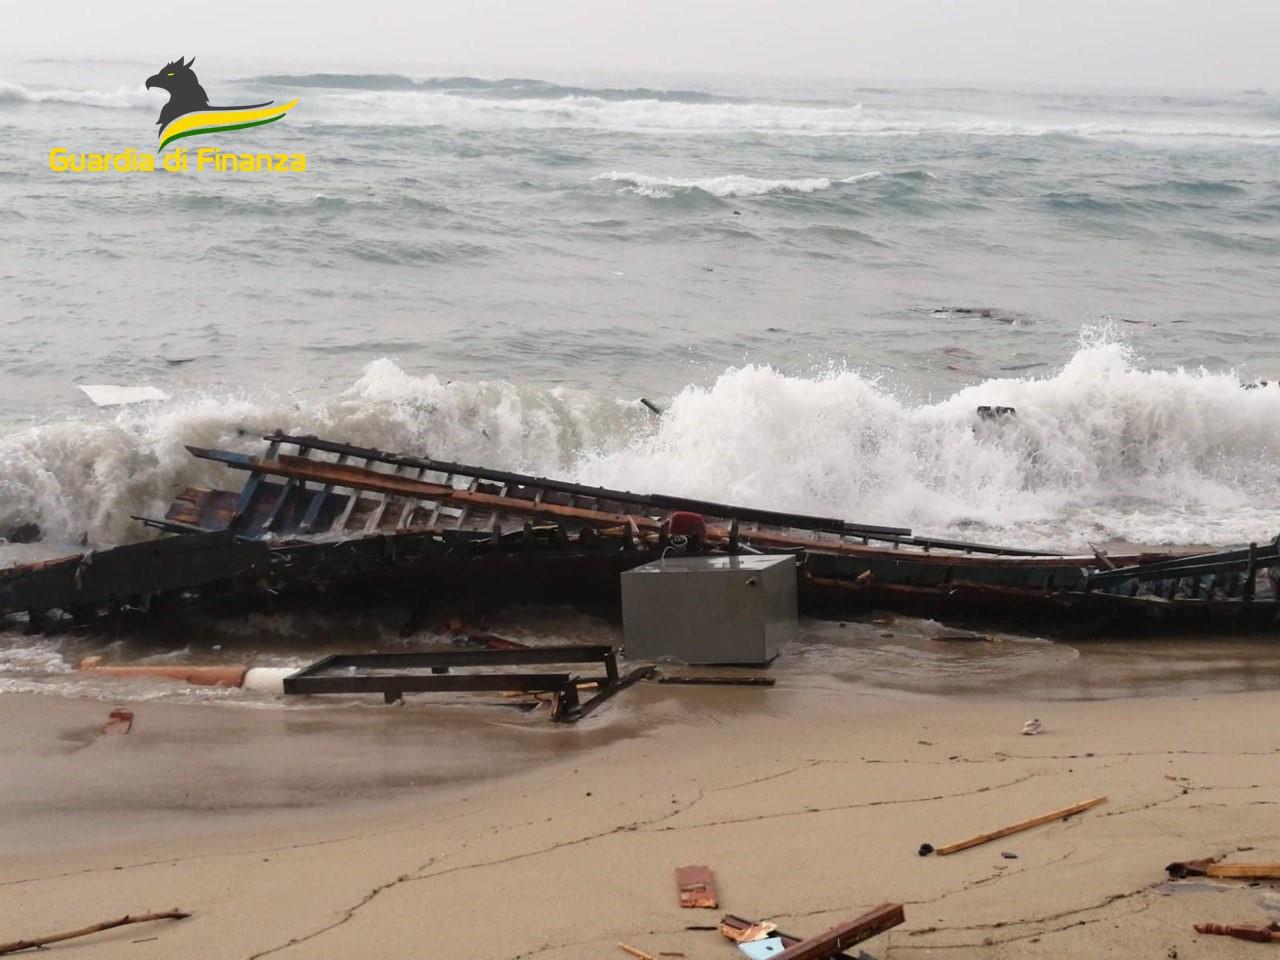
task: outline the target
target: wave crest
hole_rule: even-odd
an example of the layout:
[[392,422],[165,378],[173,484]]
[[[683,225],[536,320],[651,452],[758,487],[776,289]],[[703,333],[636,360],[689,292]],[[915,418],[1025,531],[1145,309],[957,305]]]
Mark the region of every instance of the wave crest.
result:
[[697,191],[719,198],[754,197],[777,193],[795,193],[806,194],[827,190],[838,184],[852,184],[878,178],[883,175],[878,171],[871,171],[837,180],[822,177],[791,179],[770,179],[741,175],[726,175],[702,178],[659,177],[630,172],[611,171],[593,176],[593,180],[610,181],[622,184],[621,191],[652,198],[670,198],[682,193]]
[[101,108],[125,108],[130,109],[153,108],[157,105],[157,98],[139,85],[139,89],[120,87],[113,91],[81,90],[34,88],[0,79],[0,103],[54,103]]

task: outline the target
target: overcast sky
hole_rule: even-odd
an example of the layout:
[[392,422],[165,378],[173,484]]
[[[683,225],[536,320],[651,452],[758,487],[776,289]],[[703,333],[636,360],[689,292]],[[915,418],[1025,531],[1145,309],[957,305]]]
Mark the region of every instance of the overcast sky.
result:
[[15,0],[7,5],[1,50],[17,56],[132,56],[159,62],[179,54],[260,62],[260,73],[306,65],[317,70],[359,67],[427,73],[459,68],[491,75],[511,70],[760,74],[884,79],[901,78],[1064,85],[1235,89],[1260,85],[1280,90],[1280,0],[776,0],[385,0],[323,5],[285,0],[213,0],[176,4],[69,1],[21,4]]

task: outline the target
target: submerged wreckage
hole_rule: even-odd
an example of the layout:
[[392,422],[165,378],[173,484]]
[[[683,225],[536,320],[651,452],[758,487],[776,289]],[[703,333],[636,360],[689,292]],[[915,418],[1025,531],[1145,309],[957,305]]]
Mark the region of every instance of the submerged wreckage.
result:
[[622,572],[673,554],[794,554],[800,610],[814,616],[840,617],[875,608],[968,622],[1019,622],[1041,631],[1229,630],[1271,626],[1279,609],[1275,575],[1280,559],[1276,543],[1206,554],[1146,553],[1128,556],[1069,556],[915,536],[910,530],[650,494],[636,494],[278,433],[269,436],[262,456],[191,447],[191,454],[245,474],[241,488],[181,490],[163,518],[137,518],[163,535],[138,543],[0,570],[0,616],[24,620],[33,632],[62,624],[170,612],[198,605],[214,610],[266,603],[407,601],[413,609],[500,601],[574,603],[594,609],[618,608]]

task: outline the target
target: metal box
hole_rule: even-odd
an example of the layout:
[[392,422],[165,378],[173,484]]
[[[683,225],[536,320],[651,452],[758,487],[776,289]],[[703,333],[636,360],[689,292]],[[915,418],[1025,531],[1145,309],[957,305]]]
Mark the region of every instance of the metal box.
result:
[[624,652],[631,659],[671,659],[693,664],[764,664],[776,657],[782,644],[794,636],[797,626],[797,581],[795,559],[792,555],[738,555],[667,558],[638,567],[621,574]]

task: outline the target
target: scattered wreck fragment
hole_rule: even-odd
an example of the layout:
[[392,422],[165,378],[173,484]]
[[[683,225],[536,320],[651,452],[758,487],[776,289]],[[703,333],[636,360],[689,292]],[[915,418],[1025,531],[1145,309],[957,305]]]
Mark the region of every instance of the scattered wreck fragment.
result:
[[1194,924],[1193,928],[1197,933],[1227,936],[1253,942],[1280,942],[1280,924],[1273,922],[1268,924],[1246,925],[1228,925],[1213,923],[1206,923]]
[[1085,811],[1106,801],[1106,796],[1098,796],[1043,814],[1022,820],[998,829],[956,842],[935,848],[930,844],[922,844],[919,851],[920,855],[925,856],[934,851],[939,856],[948,855],[1057,820],[1063,820]]
[[[438,651],[405,653],[332,655],[283,679],[283,690],[286,695],[349,693],[382,693],[386,703],[397,702],[407,692],[449,692],[508,691],[551,694],[552,719],[571,722],[583,718],[615,694],[654,673],[654,666],[641,666],[624,675],[619,674],[615,651],[607,645],[539,647],[505,650]],[[451,674],[452,668],[579,664],[600,663],[604,675],[584,677],[569,673],[516,673],[492,670],[482,673]],[[583,688],[596,691],[588,700],[581,701],[578,693]]]
[[769,954],[776,960],[826,960],[843,955],[844,950],[905,922],[903,904],[884,903],[853,919],[837,925],[817,936],[803,940],[780,932],[771,924],[762,924],[732,915],[723,916],[720,926],[721,933],[742,947],[755,941],[777,938],[784,950]]
[[675,877],[682,908],[698,908],[715,909],[720,905],[711,869],[703,864],[676,868]]
[[138,518],[165,535],[144,542],[0,570],[0,614],[25,618],[29,630],[178,610],[193,605],[218,610],[295,601],[310,604],[345,598],[354,603],[486,601],[565,603],[618,610],[620,573],[667,556],[790,554],[795,557],[799,608],[808,615],[841,617],[876,608],[954,620],[1032,622],[1040,631],[1076,627],[1101,630],[1273,628],[1278,608],[1275,581],[1280,555],[1275,543],[1196,555],[1167,552],[1116,556],[1068,556],[912,535],[910,530],[653,494],[639,494],[370,449],[313,437],[275,433],[261,456],[191,447],[191,454],[246,474],[240,489],[181,490],[163,518]]
[[1280,880],[1280,862],[1260,863],[1223,863],[1214,858],[1175,862],[1168,865],[1166,869],[1171,879],[1181,879],[1186,877],[1203,876],[1223,879]]

